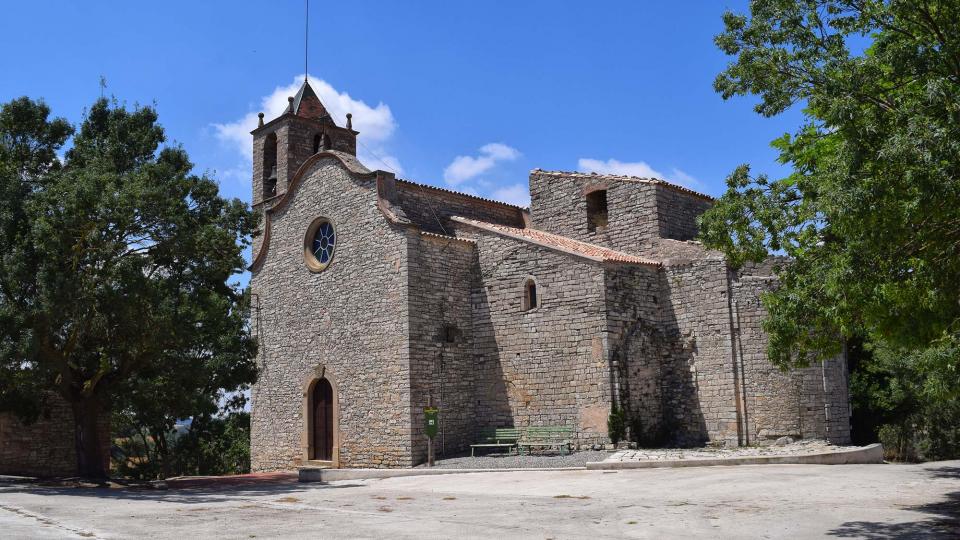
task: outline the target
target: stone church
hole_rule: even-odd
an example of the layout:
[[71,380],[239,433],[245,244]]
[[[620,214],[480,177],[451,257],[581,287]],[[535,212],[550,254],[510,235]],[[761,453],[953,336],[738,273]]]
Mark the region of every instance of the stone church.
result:
[[306,81],[283,114],[253,130],[253,201],[264,217],[252,260],[253,328],[259,339],[260,378],[252,393],[252,469],[285,469],[308,462],[338,467],[408,467],[426,460],[423,408],[430,402],[441,410],[437,454],[462,452],[485,427],[567,426],[573,428],[575,448],[609,442],[606,421],[613,406],[626,410],[633,439],[649,445],[754,445],[785,436],[849,441],[849,408],[845,357],[784,374],[767,362],[759,293],[775,285],[774,261],[734,271],[721,254],[696,243],[697,217],[713,203],[709,196],[658,179],[536,170],[529,175],[530,209],[400,179],[387,171],[370,170],[358,161],[350,115],[334,120]]

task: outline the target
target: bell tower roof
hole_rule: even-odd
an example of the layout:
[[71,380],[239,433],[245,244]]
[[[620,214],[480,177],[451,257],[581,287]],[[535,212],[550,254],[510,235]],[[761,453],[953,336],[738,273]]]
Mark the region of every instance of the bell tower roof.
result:
[[327,121],[335,124],[331,116],[307,80],[305,79],[302,85],[296,94],[287,112],[288,112],[300,117]]

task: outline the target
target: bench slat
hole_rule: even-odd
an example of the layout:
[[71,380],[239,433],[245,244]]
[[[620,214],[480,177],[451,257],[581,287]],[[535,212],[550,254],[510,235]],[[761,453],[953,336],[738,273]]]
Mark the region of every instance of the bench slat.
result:
[[471,456],[473,456],[475,448],[490,447],[502,447],[513,448],[520,438],[520,430],[516,428],[485,428],[480,431],[480,442],[471,445]]
[[522,448],[543,447],[556,448],[563,453],[564,449],[570,452],[571,442],[569,439],[574,435],[574,429],[566,426],[532,426],[524,429],[521,439],[518,443],[518,448],[522,452]]

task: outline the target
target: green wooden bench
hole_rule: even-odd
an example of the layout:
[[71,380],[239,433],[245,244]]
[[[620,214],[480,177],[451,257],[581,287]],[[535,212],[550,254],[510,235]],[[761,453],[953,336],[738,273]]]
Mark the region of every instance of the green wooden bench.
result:
[[520,436],[519,430],[515,428],[489,428],[481,431],[480,442],[471,445],[471,457],[473,457],[476,448],[507,448],[509,451],[515,447]]
[[573,428],[562,426],[544,426],[540,427],[528,427],[523,430],[523,434],[518,444],[518,451],[522,456],[525,447],[528,452],[533,448],[555,448],[559,450],[561,454],[570,453],[572,445],[571,440],[574,434]]

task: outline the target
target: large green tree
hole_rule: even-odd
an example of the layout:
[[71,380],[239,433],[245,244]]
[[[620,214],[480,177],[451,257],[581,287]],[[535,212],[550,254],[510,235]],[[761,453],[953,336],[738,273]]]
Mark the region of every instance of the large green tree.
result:
[[[244,319],[245,295],[227,280],[244,268],[243,252],[256,225],[256,215],[243,202],[221,198],[215,181],[192,173],[193,166],[182,148],[168,145],[154,109],[148,107],[129,109],[103,98],[93,103],[76,132],[64,119],[51,119],[48,106],[22,97],[2,106],[0,113],[0,409],[14,411],[26,421],[36,418],[51,395],[70,403],[74,418],[78,469],[84,476],[105,477],[100,421],[113,407],[132,408],[154,425],[171,424],[173,419],[209,412],[210,403],[223,392],[241,389],[255,379],[255,345]],[[72,134],[72,145],[61,159],[57,157]]]
[[759,260],[771,253],[784,253],[793,259],[779,271],[780,289],[765,296],[770,359],[781,366],[802,365],[837,354],[844,337],[861,336],[906,354],[933,346],[944,373],[957,374],[957,337],[960,332],[960,34],[960,0],[752,0],[749,15],[724,14],[725,31],[716,38],[717,45],[735,60],[716,78],[715,87],[725,98],[741,95],[758,95],[757,113],[770,117],[793,107],[802,108],[805,120],[798,130],[773,142],[783,163],[791,165],[793,173],[776,181],[742,166],[729,176],[727,191],[701,219],[702,238],[708,246],[724,250],[734,263]]

